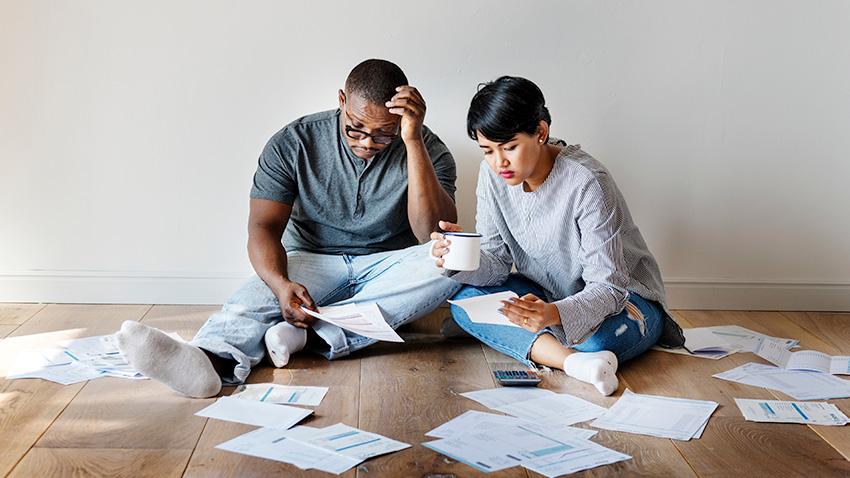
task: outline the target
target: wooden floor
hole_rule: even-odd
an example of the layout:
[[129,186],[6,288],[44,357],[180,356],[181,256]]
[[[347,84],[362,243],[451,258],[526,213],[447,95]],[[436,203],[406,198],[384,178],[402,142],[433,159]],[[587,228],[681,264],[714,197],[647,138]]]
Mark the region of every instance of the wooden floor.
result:
[[[27,477],[80,476],[170,477],[175,476],[331,476],[318,472],[305,472],[288,465],[216,450],[214,446],[254,428],[192,415],[213,401],[182,398],[156,382],[106,378],[68,386],[37,380],[0,380],[0,476]],[[701,476],[850,476],[850,426],[834,427],[744,422],[732,398],[789,399],[780,393],[711,378],[712,374],[758,359],[751,354],[736,354],[717,362],[652,351],[620,368],[620,388],[613,397],[600,397],[591,387],[553,371],[542,385],[556,391],[570,393],[607,407],[627,388],[639,393],[712,400],[720,403],[701,439],[685,442],[602,430],[593,440],[633,456],[634,460],[585,471],[588,476],[640,475],[676,477]],[[471,340],[444,340],[431,333],[440,317],[434,316],[408,330],[409,343],[380,345],[349,358],[330,363],[312,356],[297,356],[288,369],[258,368],[250,377],[250,382],[330,386],[330,391],[313,417],[303,423],[319,427],[341,422],[413,444],[411,449],[369,460],[343,475],[349,477],[428,477],[479,476],[475,470],[422,447],[425,432],[469,409],[484,410],[479,404],[458,396],[461,392],[494,387],[487,362],[504,358]],[[0,304],[0,378],[18,350],[67,338],[113,333],[123,320],[135,320],[191,338],[215,307],[128,305],[60,305]],[[850,314],[769,312],[719,312],[681,311],[676,314],[684,327],[737,324],[768,334],[799,339],[802,346],[833,354],[850,352]],[[495,477],[538,476],[518,467],[489,475]],[[850,399],[830,401],[850,415]]]

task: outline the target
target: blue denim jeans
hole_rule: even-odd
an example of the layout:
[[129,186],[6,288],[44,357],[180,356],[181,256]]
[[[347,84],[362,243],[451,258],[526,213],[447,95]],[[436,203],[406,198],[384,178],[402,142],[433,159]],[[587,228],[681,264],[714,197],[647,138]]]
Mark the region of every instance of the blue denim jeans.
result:
[[[602,322],[593,334],[578,344],[563,344],[580,352],[612,351],[617,357],[619,362],[624,362],[641,354],[654,345],[662,333],[664,312],[661,306],[654,302],[646,300],[634,292],[629,294],[629,302],[639,310],[641,314],[632,314],[626,309],[619,313],[608,317]],[[484,343],[496,350],[528,365],[534,364],[530,359],[530,348],[540,335],[550,333],[557,337],[549,328],[533,333],[524,329],[510,326],[474,323],[460,307],[452,304],[451,309],[454,319],[461,328]],[[512,274],[503,285],[488,287],[464,286],[452,299],[466,298],[510,290],[521,296],[530,293],[545,299],[545,293],[538,285],[518,274]],[[632,315],[643,315],[636,318]]]
[[[305,286],[318,306],[341,305],[357,302],[377,302],[390,326],[394,329],[431,312],[460,289],[461,285],[443,276],[429,255],[429,243],[404,249],[361,256],[327,255],[298,251],[288,253],[288,274],[290,279]],[[277,298],[262,280],[255,276],[249,280],[225,303],[220,311],[212,315],[190,343],[216,355],[237,361],[232,376],[222,376],[223,384],[236,384],[244,382],[251,370],[265,355],[264,336],[268,329],[283,320]],[[312,328],[328,344],[317,351],[329,359],[339,358],[377,341],[355,334],[320,320]]]

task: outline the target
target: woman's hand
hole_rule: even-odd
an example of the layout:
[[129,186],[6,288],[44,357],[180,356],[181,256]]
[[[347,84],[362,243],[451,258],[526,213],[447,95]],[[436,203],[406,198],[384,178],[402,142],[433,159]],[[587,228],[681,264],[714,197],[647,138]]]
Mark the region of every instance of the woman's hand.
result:
[[[443,256],[449,252],[450,241],[440,232],[432,232],[430,238],[435,241],[432,246],[430,251],[431,255],[435,260],[435,265],[438,267],[442,267],[444,263]],[[439,221],[439,228],[446,232],[463,232],[463,229],[459,225],[445,221]]]
[[500,312],[504,315],[512,322],[531,332],[536,333],[549,326],[560,325],[560,315],[557,307],[553,304],[545,302],[533,294],[527,294],[522,297],[506,301],[502,301],[503,306]]

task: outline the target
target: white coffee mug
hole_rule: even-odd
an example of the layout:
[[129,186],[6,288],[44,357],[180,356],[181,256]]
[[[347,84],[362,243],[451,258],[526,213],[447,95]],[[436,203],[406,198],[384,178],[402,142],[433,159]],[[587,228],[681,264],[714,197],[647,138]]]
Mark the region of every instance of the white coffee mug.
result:
[[443,268],[456,271],[470,271],[478,269],[480,261],[480,248],[481,234],[477,233],[457,232],[447,232],[443,234],[446,239],[450,241],[449,250],[442,258],[444,261]]

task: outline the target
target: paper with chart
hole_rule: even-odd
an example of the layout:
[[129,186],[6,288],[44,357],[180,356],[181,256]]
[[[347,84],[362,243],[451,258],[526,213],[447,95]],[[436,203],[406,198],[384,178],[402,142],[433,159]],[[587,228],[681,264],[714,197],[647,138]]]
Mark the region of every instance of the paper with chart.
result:
[[[493,472],[521,465],[530,469],[563,466],[567,461],[575,468],[582,469],[599,465],[593,463],[604,464],[631,458],[618,452],[606,449],[588,440],[578,438],[570,439],[555,439],[519,426],[503,426],[496,431],[470,432],[429,442],[423,443],[424,446],[443,454],[483,472]],[[600,452],[607,453],[609,460],[600,460]]]
[[268,428],[261,428],[239,436],[216,446],[216,448],[232,452],[291,464],[303,470],[315,469],[329,473],[339,474],[344,472],[360,463],[358,459],[334,453],[328,450],[308,444],[300,439],[304,436],[293,436],[292,432],[307,427],[297,427],[291,430],[283,430]]
[[784,393],[798,400],[820,400],[850,397],[850,381],[842,379],[827,373],[784,369],[769,365],[754,363],[748,363],[728,371],[713,375],[713,377],[734,382],[776,390]]
[[[114,335],[101,335],[61,341],[54,346],[23,351],[7,373],[7,379],[31,378],[39,378],[67,385],[83,381],[104,377],[113,377],[131,379],[146,379],[142,374],[132,369],[118,349]],[[182,342],[182,337],[175,333],[167,333],[173,338]]]
[[721,326],[706,327],[716,335],[720,336],[725,341],[732,346],[737,347],[743,352],[748,352],[755,353],[764,339],[771,339],[783,343],[786,349],[792,349],[798,346],[799,341],[795,339],[774,337],[759,333],[737,325],[725,325]]
[[461,307],[466,313],[471,321],[477,323],[511,326],[521,328],[519,325],[513,323],[499,311],[504,305],[500,302],[513,298],[518,298],[517,294],[511,291],[506,291],[497,293],[456,300],[448,300],[448,303]]
[[210,418],[269,428],[288,429],[314,412],[311,410],[284,405],[242,399],[225,396],[220,398],[211,405],[195,413],[195,415]]
[[314,406],[318,406],[328,391],[328,387],[282,385],[270,383],[264,383],[260,384],[246,384],[238,386],[231,397],[270,403],[282,404]]
[[842,426],[850,422],[849,418],[834,405],[824,402],[799,402],[774,400],[740,399],[736,398],[735,401],[746,420],[760,422],[801,423],[801,424],[832,425]]
[[411,445],[376,434],[368,432],[339,423],[325,428],[297,427],[290,430],[279,430],[262,428],[237,437],[216,447],[228,451],[289,463],[304,469],[318,469],[326,472],[340,474],[369,458],[407,448]]
[[436,438],[449,438],[471,432],[483,432],[488,431],[496,433],[500,428],[514,426],[521,426],[526,429],[535,432],[542,433],[550,437],[562,437],[570,439],[576,438],[587,439],[595,435],[597,431],[559,424],[555,424],[538,421],[528,421],[513,417],[472,410],[466,412],[434,429],[425,434]]
[[850,356],[833,356],[813,350],[805,350],[794,352],[788,351],[780,341],[773,339],[765,339],[760,345],[755,354],[782,368],[793,370],[801,370],[814,371],[833,374],[850,374]]
[[712,413],[716,410],[718,403],[713,401],[695,400],[649,395],[635,394],[627,389],[620,399],[602,416],[590,424],[594,427],[686,441],[698,437]]
[[360,335],[382,341],[403,342],[402,338],[389,326],[376,303],[360,304],[353,303],[339,306],[320,307],[318,313],[302,306],[302,310],[309,315]]

